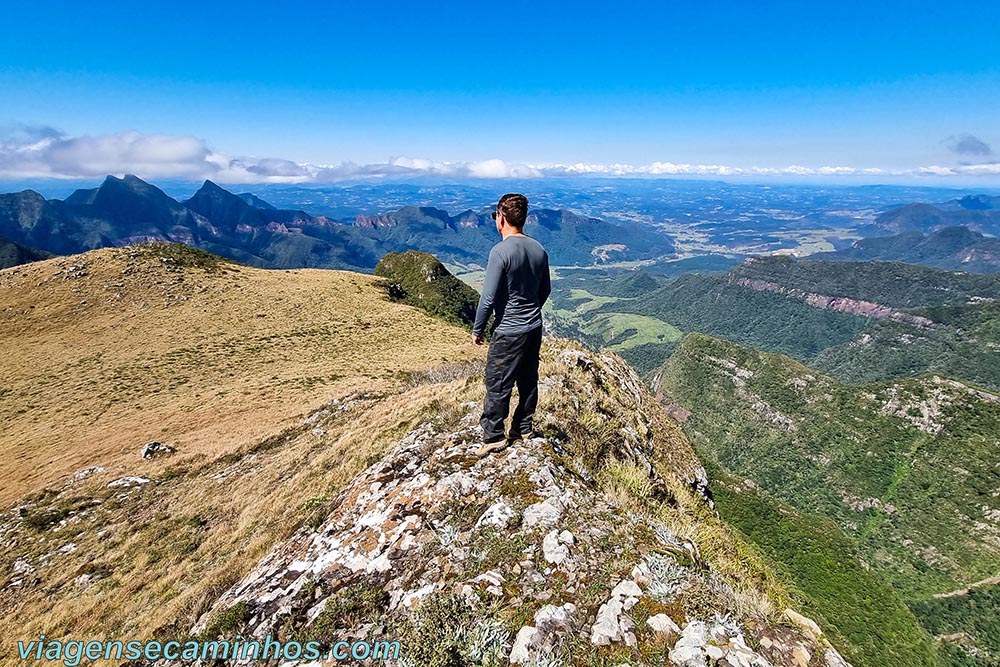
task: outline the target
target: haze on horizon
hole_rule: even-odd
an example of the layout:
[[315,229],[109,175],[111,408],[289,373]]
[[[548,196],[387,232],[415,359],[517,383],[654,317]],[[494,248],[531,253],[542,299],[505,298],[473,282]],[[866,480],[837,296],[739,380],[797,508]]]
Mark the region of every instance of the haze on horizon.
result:
[[889,182],[996,187],[1000,182],[1000,44],[993,33],[1000,20],[1000,6],[974,2],[700,3],[684,2],[595,3],[508,2],[501,5],[440,3],[431,10],[411,3],[347,4],[188,3],[143,7],[118,1],[78,7],[45,1],[12,5],[4,10],[10,29],[0,44],[0,83],[6,95],[0,122],[0,181],[53,178],[84,179],[129,172],[145,178],[211,179],[224,183],[313,182],[403,177],[494,178],[561,176],[685,176],[808,182]]

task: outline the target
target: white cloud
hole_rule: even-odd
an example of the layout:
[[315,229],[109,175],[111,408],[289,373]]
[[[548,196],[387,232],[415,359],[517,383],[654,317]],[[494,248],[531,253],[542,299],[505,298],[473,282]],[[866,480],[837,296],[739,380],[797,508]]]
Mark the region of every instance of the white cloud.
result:
[[955,172],[951,167],[947,167],[934,165],[920,167],[917,171],[921,174],[940,176],[947,176]]
[[131,131],[93,137],[70,137],[49,128],[22,128],[0,142],[0,177],[85,177],[127,172],[162,177],[191,177],[217,172],[218,166],[209,160],[211,153],[204,141],[194,137],[147,134]]
[[964,164],[956,168],[955,171],[962,174],[979,175],[1000,175],[1000,162],[995,161],[978,164]]
[[512,163],[498,159],[446,162],[403,156],[392,157],[384,163],[359,164],[349,161],[327,165],[303,164],[280,158],[258,158],[229,155],[215,151],[202,139],[195,137],[144,133],[129,131],[97,136],[73,137],[46,126],[20,126],[0,130],[0,179],[39,178],[87,178],[111,174],[133,173],[145,178],[208,178],[225,183],[298,183],[413,176],[434,176],[450,178],[537,178],[563,176],[650,176],[769,177],[917,177],[1000,176],[1000,163],[919,166],[907,169],[886,169],[878,167],[829,166],[811,167],[793,164],[784,167],[740,166],[657,161],[644,165],[621,163],[544,163],[540,164]]

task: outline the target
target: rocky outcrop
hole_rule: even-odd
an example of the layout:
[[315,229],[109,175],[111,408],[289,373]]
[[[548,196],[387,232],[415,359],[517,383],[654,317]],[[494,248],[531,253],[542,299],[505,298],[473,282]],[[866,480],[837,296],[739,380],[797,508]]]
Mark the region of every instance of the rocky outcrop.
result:
[[[402,437],[392,451],[361,473],[328,504],[327,516],[274,548],[248,575],[222,595],[192,631],[201,634],[237,609],[244,637],[293,637],[325,643],[372,637],[402,642],[402,665],[508,665],[611,664],[758,667],[773,665],[803,665],[842,660],[821,636],[739,611],[730,582],[701,559],[698,545],[671,526],[662,513],[625,505],[601,483],[603,462],[620,461],[677,504],[683,489],[705,490],[706,476],[687,444],[664,432],[663,414],[630,367],[619,359],[548,341],[545,354],[549,367],[539,388],[551,414],[541,426],[544,436],[518,443],[486,458],[476,458],[479,403],[464,403],[455,422],[445,425],[429,420]],[[604,404],[603,421],[593,427],[608,437],[596,452],[581,446],[560,408],[575,405],[575,420],[590,421],[591,411]],[[691,495],[705,509],[708,500]]]
[[927,318],[897,310],[884,305],[868,301],[813,293],[793,288],[786,288],[777,283],[745,277],[730,276],[729,282],[757,291],[768,291],[801,300],[815,308],[833,310],[872,319],[886,319],[910,324],[920,327],[929,328],[934,326],[934,322]]
[[376,266],[374,274],[388,280],[386,287],[390,297],[423,309],[432,314],[455,324],[471,326],[475,319],[479,296],[475,290],[451,274],[443,264],[432,255],[415,250],[408,250],[401,253],[390,252],[385,254]]
[[396,220],[391,215],[385,214],[378,214],[372,215],[358,214],[354,222],[354,226],[366,229],[376,229],[388,227],[393,227],[397,225]]

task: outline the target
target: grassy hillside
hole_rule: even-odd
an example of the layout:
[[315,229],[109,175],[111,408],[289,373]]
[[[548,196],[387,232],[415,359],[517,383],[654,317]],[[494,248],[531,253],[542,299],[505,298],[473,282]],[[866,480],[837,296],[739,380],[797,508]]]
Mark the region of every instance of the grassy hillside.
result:
[[[578,215],[570,211],[531,207],[523,231],[546,247],[552,266],[584,266],[604,264],[620,261],[650,260],[673,255],[674,245],[668,236],[646,225],[614,222]],[[443,261],[456,264],[475,264],[484,265],[490,249],[500,239],[488,209],[477,211],[468,210],[452,215],[443,210],[431,207],[406,206],[397,210],[374,216],[358,216],[353,227],[379,244],[383,251],[403,252],[408,249],[418,249],[432,253]]]
[[994,209],[989,197],[982,199],[963,199],[949,204],[937,206],[924,203],[914,203],[889,210],[877,216],[875,220],[876,225],[892,233],[898,233],[906,231],[916,231],[929,232],[956,226],[964,226],[975,231],[995,236],[1000,232],[1000,211]]
[[[0,455],[1,505],[7,509],[0,519],[0,632],[9,639],[48,636],[97,637],[165,636],[193,620],[275,543],[312,515],[328,497],[408,430],[430,417],[481,364],[484,350],[470,345],[463,330],[386,297],[381,278],[338,271],[263,271],[242,266],[182,245],[154,244],[49,260],[0,271]],[[155,439],[177,451],[143,459],[143,444]],[[0,664],[13,660],[11,640],[0,644]]]
[[930,373],[939,373],[960,378],[995,390],[1000,388],[1000,303],[986,302],[955,306],[943,306],[914,310],[915,314],[927,317],[941,325],[930,328],[917,328],[907,324],[890,321],[878,321],[850,342],[827,348],[806,362],[814,368],[850,384],[863,384],[886,379]]
[[658,367],[669,354],[683,333],[675,324],[661,317],[641,312],[635,307],[657,290],[671,283],[670,279],[642,270],[631,271],[587,270],[559,268],[554,276],[553,291],[544,311],[546,322],[557,334],[574,338],[595,349],[611,349],[624,358],[644,376]]
[[750,479],[797,510],[830,517],[854,540],[865,561],[895,586],[909,603],[916,603],[997,574],[1000,569],[1000,470],[996,466],[997,434],[1000,430],[1000,396],[937,375],[851,388],[785,357],[764,353],[703,335],[686,336],[656,378],[656,389],[685,416],[684,429],[700,452],[731,472]]
[[178,452],[172,464],[225,454],[244,443],[283,428],[307,406],[362,388],[373,391],[393,384],[401,373],[442,363],[479,357],[459,330],[406,306],[388,301],[380,278],[338,271],[267,271],[248,268],[184,246],[162,244],[96,251],[0,271],[0,421],[5,425],[0,434],[0,501],[5,503],[89,465],[120,466],[144,475],[158,466],[141,462],[140,448],[153,439],[174,445]]
[[943,647],[948,663],[957,667],[973,666],[983,663],[993,665],[1000,663],[1000,625],[996,619],[1000,618],[1000,585],[993,583],[918,602],[912,605],[913,611],[934,636],[948,638]]
[[841,640],[838,644],[849,647],[845,655],[855,666],[922,665],[938,665],[937,652],[930,637],[892,587],[877,573],[864,565],[858,556],[855,544],[828,518],[801,513],[774,498],[749,481],[736,478],[714,465],[710,470],[713,495],[722,518],[740,530],[783,570],[804,596],[804,607],[812,618],[819,619],[826,631]]
[[777,351],[804,359],[809,358],[830,346],[848,342],[870,325],[870,321],[862,317],[836,311],[813,308],[802,301],[769,291],[758,291],[730,282],[727,275],[688,274],[640,298],[615,305],[618,309],[657,318],[670,323],[685,332],[698,331],[724,337],[746,345]]

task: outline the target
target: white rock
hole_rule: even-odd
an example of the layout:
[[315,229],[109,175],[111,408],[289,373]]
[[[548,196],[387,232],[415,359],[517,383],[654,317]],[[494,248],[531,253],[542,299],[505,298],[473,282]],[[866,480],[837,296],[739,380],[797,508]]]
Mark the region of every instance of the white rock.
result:
[[828,648],[824,656],[824,660],[826,667],[851,667],[849,663],[833,648]]
[[672,664],[681,667],[707,667],[707,662],[703,651],[701,647],[693,646],[676,647],[670,651],[669,657]]
[[651,576],[649,566],[645,563],[640,563],[633,568],[629,576],[640,586],[648,586],[651,581]]
[[76,480],[82,480],[92,475],[104,472],[105,468],[101,466],[91,466],[74,472],[73,477]]
[[493,569],[480,574],[471,580],[471,583],[486,583],[490,586],[499,586],[505,582],[505,578],[500,571]]
[[563,508],[562,504],[559,500],[552,498],[548,498],[543,501],[536,503],[525,508],[522,518],[522,524],[523,528],[543,527],[547,528],[557,524],[562,514]]
[[540,633],[535,627],[529,626],[524,626],[517,633],[509,658],[510,664],[526,664],[532,661],[531,650],[540,640]]
[[783,614],[786,619],[799,628],[809,634],[816,640],[823,634],[822,631],[816,622],[798,613],[791,609],[786,609]]
[[677,638],[681,635],[681,628],[666,614],[661,613],[651,616],[647,620],[647,624],[651,627],[654,632],[664,634],[671,641]]
[[13,563],[13,573],[16,575],[25,574],[29,574],[35,571],[35,569],[26,558],[20,558]]
[[173,453],[176,451],[174,447],[162,443],[158,441],[153,441],[144,443],[141,454],[143,459],[151,459],[156,457]]
[[643,593],[642,590],[634,581],[626,579],[620,582],[612,591],[611,595],[621,597],[641,597]]
[[568,545],[572,545],[575,544],[575,536],[571,532],[567,530],[562,530],[559,534],[558,538],[560,543]]
[[705,648],[705,651],[708,658],[713,661],[718,661],[725,655],[725,651],[720,647],[712,644],[708,644]]
[[366,572],[384,572],[392,569],[392,565],[388,557],[387,553],[384,553],[373,560],[369,562],[366,568]]
[[614,641],[619,641],[624,637],[618,620],[623,608],[622,600],[614,596],[601,606],[597,614],[595,622],[591,629],[591,643],[600,646],[605,646]]
[[453,495],[465,496],[472,492],[475,487],[475,480],[467,474],[463,472],[455,472],[440,480],[435,487],[434,494],[443,497],[447,497]]
[[558,565],[565,561],[569,556],[569,550],[568,546],[559,542],[557,531],[552,530],[544,537],[542,547],[545,560],[549,563]]
[[435,585],[432,583],[424,586],[403,596],[400,603],[403,607],[411,610],[416,608],[419,604],[421,600],[434,591]]
[[536,627],[541,631],[547,634],[561,633],[571,630],[577,611],[577,607],[572,603],[567,603],[561,606],[545,605],[534,614],[534,622]]
[[708,629],[705,623],[700,621],[694,621],[687,624],[683,630],[681,636],[669,654],[670,660],[679,667],[706,667],[705,649],[708,639]]
[[619,626],[623,633],[623,634],[634,633],[636,627],[634,621],[629,617],[624,615],[619,618]]
[[515,513],[507,502],[500,500],[489,507],[480,517],[475,524],[477,528],[485,525],[500,528],[504,528],[509,524]]
[[129,487],[142,485],[150,482],[150,479],[138,476],[126,476],[109,482],[107,486],[110,488],[121,487]]

